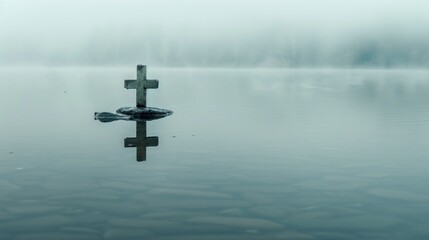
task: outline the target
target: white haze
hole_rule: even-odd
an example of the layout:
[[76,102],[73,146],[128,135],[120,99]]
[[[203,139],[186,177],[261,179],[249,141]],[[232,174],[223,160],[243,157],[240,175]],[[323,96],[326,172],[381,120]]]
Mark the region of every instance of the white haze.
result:
[[191,0],[151,0],[147,1],[127,0],[4,0],[0,0],[0,65],[117,65],[141,63],[164,66],[294,67],[429,67],[429,1],[423,0],[291,0],[223,0],[213,1]]

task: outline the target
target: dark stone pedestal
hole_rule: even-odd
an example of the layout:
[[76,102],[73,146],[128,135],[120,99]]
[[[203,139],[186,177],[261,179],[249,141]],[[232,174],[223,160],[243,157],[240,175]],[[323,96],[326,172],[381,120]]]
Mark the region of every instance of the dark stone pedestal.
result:
[[102,122],[110,122],[118,120],[141,121],[148,121],[157,119],[165,117],[171,115],[173,112],[170,110],[151,107],[140,108],[138,107],[122,107],[117,110],[117,114],[106,112],[97,113],[99,112],[94,113],[94,118]]

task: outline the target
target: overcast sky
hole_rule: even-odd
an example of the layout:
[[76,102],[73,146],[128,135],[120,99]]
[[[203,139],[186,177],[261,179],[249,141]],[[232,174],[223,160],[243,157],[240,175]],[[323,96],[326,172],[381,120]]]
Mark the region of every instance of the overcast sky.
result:
[[375,37],[381,31],[388,31],[420,39],[429,36],[429,1],[425,0],[267,0],[219,0],[213,1],[189,0],[38,0],[0,0],[0,53],[4,53],[0,58],[2,64],[29,57],[22,52],[32,51],[36,54],[48,55],[58,51],[71,56],[72,52],[81,51],[92,41],[109,42],[116,38],[115,48],[119,51],[125,49],[120,46],[139,42],[141,38],[172,42],[176,39],[186,39],[201,45],[208,44],[211,39],[233,38],[240,41],[251,36],[261,36],[267,31],[271,31],[267,38],[277,37],[281,41],[287,42],[284,35],[290,32],[299,33],[299,36],[314,36],[314,31],[328,39],[335,39],[333,43],[351,34],[373,33]]

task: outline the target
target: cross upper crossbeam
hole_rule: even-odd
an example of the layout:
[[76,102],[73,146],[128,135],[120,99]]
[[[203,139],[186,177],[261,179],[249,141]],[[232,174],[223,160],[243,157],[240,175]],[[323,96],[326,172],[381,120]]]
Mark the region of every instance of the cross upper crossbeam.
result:
[[124,87],[127,89],[136,89],[136,106],[139,107],[146,107],[146,94],[147,96],[146,90],[149,89],[155,89],[159,87],[159,81],[157,80],[150,80],[146,79],[146,65],[138,65],[137,68],[137,79],[135,80],[125,80],[124,83]]

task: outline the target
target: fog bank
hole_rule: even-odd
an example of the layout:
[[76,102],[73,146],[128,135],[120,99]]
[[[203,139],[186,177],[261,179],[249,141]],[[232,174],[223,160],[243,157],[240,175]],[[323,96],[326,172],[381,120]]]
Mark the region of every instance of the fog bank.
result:
[[421,0],[399,1],[373,0],[326,0],[322,1],[298,0],[273,0],[257,1],[227,0],[209,1],[185,0],[121,1],[117,0],[107,1],[94,0],[90,1],[41,0],[37,1],[21,0],[0,0],[0,65],[120,65],[142,63],[161,66],[232,67],[422,67],[429,67],[429,17],[426,11],[429,7],[429,2]]

